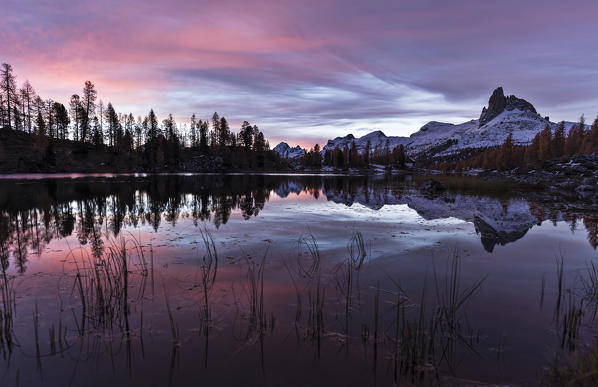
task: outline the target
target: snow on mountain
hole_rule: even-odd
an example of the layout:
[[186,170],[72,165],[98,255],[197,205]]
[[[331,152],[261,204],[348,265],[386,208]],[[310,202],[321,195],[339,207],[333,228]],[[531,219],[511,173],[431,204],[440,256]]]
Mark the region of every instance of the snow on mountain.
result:
[[276,194],[281,198],[286,198],[289,194],[293,193],[299,195],[305,188],[304,184],[297,180],[290,180],[280,184],[275,190]]
[[[322,152],[334,149],[337,145],[340,149],[354,141],[360,154],[364,151],[367,141],[370,141],[372,150],[378,145],[383,147],[388,139],[391,150],[400,144],[405,145],[408,155],[415,158],[420,157],[431,158],[453,154],[469,148],[483,148],[501,145],[510,133],[515,144],[528,145],[539,132],[548,124],[554,132],[559,124],[549,121],[548,117],[542,117],[530,102],[512,95],[505,96],[502,87],[495,89],[488,102],[488,106],[483,108],[479,118],[458,124],[430,121],[409,137],[387,136],[380,131],[374,131],[360,138],[356,138],[351,134],[328,141]],[[577,123],[565,122],[566,133]]]
[[352,142],[354,142],[358,152],[363,153],[369,140],[372,152],[376,146],[384,147],[388,141],[390,151],[401,144],[405,145],[411,140],[407,137],[391,136],[386,136],[383,132],[378,130],[367,134],[361,137],[356,138],[351,134],[344,137],[338,137],[332,140],[328,140],[327,144],[322,149],[322,154],[324,154],[326,150],[334,150],[337,146],[342,150],[346,144],[349,148]]
[[[521,145],[528,145],[538,133],[548,124],[554,132],[559,124],[548,121],[548,117],[542,117],[529,102],[514,96],[505,97],[501,88],[497,88],[490,97],[488,108],[484,107],[479,118],[457,125],[432,121],[426,124],[417,132],[410,136],[410,141],[407,145],[407,153],[413,156],[425,154],[429,157],[441,156],[455,153],[466,148],[480,148],[501,145],[510,133],[512,134],[514,142]],[[575,123],[565,122],[565,131],[568,132]]]
[[307,152],[298,145],[292,149],[286,142],[282,142],[272,149],[276,152],[283,158],[292,159],[303,157],[305,154]]
[[459,194],[444,193],[440,195],[431,197],[416,190],[407,190],[399,192],[394,192],[390,189],[385,189],[362,187],[358,187],[349,193],[323,189],[324,194],[328,200],[350,206],[355,202],[374,210],[378,210],[387,205],[406,205],[417,212],[423,219],[430,220],[452,218],[460,219],[474,224],[476,233],[480,234],[482,243],[487,251],[492,251],[496,244],[504,245],[522,238],[538,222],[527,202],[523,200],[511,200],[506,203],[496,198]]

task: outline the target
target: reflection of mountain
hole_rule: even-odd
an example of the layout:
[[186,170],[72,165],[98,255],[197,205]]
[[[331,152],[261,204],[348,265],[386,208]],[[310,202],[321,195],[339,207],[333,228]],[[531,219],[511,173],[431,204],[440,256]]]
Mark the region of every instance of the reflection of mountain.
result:
[[344,203],[348,205],[358,203],[372,209],[379,209],[386,205],[396,205],[405,204],[416,211],[423,218],[427,220],[450,218],[458,218],[474,224],[476,230],[481,236],[482,242],[487,251],[492,251],[496,244],[502,245],[519,239],[525,235],[528,230],[538,223],[538,219],[533,215],[527,202],[523,200],[511,200],[504,202],[494,198],[448,193],[431,197],[420,193],[414,189],[408,189],[403,192],[393,192],[392,188],[378,189],[371,189],[361,186],[350,197],[338,196],[333,192],[324,192],[328,199],[338,203]]
[[[163,221],[174,226],[181,218],[190,218],[194,223],[210,221],[217,227],[226,223],[235,209],[246,220],[263,212],[272,193],[291,201],[295,194],[305,192],[315,197],[323,194],[329,200],[349,206],[356,202],[376,211],[386,205],[406,204],[426,220],[454,217],[473,223],[485,248],[491,252],[496,244],[504,244],[521,239],[532,226],[548,219],[553,221],[566,220],[574,230],[577,219],[575,213],[559,212],[547,206],[518,198],[503,200],[494,197],[451,191],[433,196],[421,194],[409,177],[325,176],[227,175],[198,175],[188,176],[163,176],[69,179],[53,179],[29,181],[3,180],[0,192],[0,258],[3,262],[12,256],[19,270],[24,272],[28,253],[32,250],[40,253],[52,239],[75,235],[82,244],[90,244],[96,252],[103,248],[103,233],[118,235],[123,227],[138,227],[145,225],[157,230]],[[583,221],[591,245],[595,248],[598,244],[598,217],[584,214]]]

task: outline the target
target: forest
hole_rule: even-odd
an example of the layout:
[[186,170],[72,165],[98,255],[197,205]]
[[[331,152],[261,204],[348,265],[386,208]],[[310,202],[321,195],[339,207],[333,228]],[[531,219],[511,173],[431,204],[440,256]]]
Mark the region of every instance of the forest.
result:
[[[3,63],[0,68],[0,139],[4,143],[0,157],[0,172],[77,172],[104,171],[119,172],[142,171],[196,171],[320,169],[326,167],[344,170],[369,167],[375,164],[388,168],[405,169],[411,161],[403,145],[391,149],[388,143],[372,147],[369,141],[363,152],[359,152],[354,142],[322,151],[318,143],[296,162],[292,163],[270,149],[269,143],[257,125],[244,121],[236,132],[232,130],[227,119],[215,112],[207,120],[191,114],[187,123],[177,123],[171,113],[160,121],[151,107],[146,117],[118,112],[113,104],[98,98],[98,92],[93,82],[86,80],[80,93],[71,95],[67,106],[51,99],[43,99],[26,79],[19,88],[11,64]],[[470,149],[435,160],[419,159],[418,166],[446,171],[459,171],[477,168],[504,171],[522,167],[537,168],[545,161],[598,152],[598,117],[588,130],[583,115],[578,123],[567,130],[563,121],[554,132],[548,123],[529,145],[515,144],[510,134],[501,146],[482,149]]]
[[[11,64],[3,63],[0,68],[0,130],[5,132],[3,138],[9,137],[22,146],[12,146],[19,160],[12,160],[19,169],[48,171],[70,169],[77,169],[77,161],[91,163],[96,167],[104,167],[114,170],[142,170],[147,171],[197,169],[275,169],[284,168],[284,162],[271,150],[268,142],[257,126],[244,121],[236,133],[232,130],[227,119],[216,112],[208,119],[198,119],[195,114],[190,115],[189,122],[182,125],[176,122],[171,113],[161,121],[151,108],[146,116],[134,117],[132,113],[120,113],[111,102],[104,103],[102,99],[98,99],[98,92],[93,82],[85,80],[81,93],[70,95],[68,106],[51,99],[43,99],[27,80],[19,87]],[[71,162],[57,166],[57,154],[60,158],[73,154]],[[16,141],[11,132],[19,132],[20,136]],[[9,164],[11,160],[0,160]],[[193,165],[182,165],[194,161]]]
[[543,163],[552,160],[562,160],[571,157],[598,153],[598,116],[588,130],[585,119],[582,115],[579,122],[571,127],[567,133],[565,122],[560,122],[554,132],[548,124],[533,139],[529,145],[519,145],[514,143],[512,134],[509,134],[501,146],[479,150],[467,150],[461,153],[458,160],[448,158],[444,160],[436,161],[434,167],[446,171],[461,171],[476,168],[504,171],[513,170],[517,168],[541,168]]

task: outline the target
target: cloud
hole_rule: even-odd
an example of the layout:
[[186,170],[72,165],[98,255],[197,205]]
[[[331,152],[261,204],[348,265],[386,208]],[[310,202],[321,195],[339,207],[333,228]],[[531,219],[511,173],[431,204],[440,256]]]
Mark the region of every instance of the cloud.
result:
[[576,119],[582,112],[591,117],[598,112],[598,69],[593,65],[598,59],[593,25],[598,5],[589,1],[503,1],[499,2],[443,1],[274,0],[249,2],[245,1],[56,1],[51,3],[28,0],[5,0],[0,21],[0,60],[12,63],[21,82],[28,78],[41,95],[66,102],[71,94],[79,92],[85,80],[93,79],[104,102],[111,101],[119,111],[145,114],[151,106],[162,116],[172,112],[178,120],[185,120],[193,113],[207,117],[215,110],[228,117],[235,126],[246,119],[259,125],[270,139],[293,139],[305,145],[347,133],[381,129],[390,134],[407,136],[429,120],[456,121],[476,117],[496,85],[533,102],[541,113],[556,119]]

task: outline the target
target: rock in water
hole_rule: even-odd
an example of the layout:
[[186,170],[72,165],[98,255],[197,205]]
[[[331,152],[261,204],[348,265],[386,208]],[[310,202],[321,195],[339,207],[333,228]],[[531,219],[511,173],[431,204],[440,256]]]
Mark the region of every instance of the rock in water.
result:
[[428,179],[420,186],[420,190],[421,190],[428,193],[434,193],[446,190],[446,186],[436,180],[432,179]]
[[481,127],[493,119],[506,110],[511,111],[515,109],[522,111],[529,111],[537,115],[537,113],[533,105],[525,100],[512,95],[505,97],[502,87],[498,87],[493,92],[488,103],[488,107],[483,107],[479,120],[479,127]]

